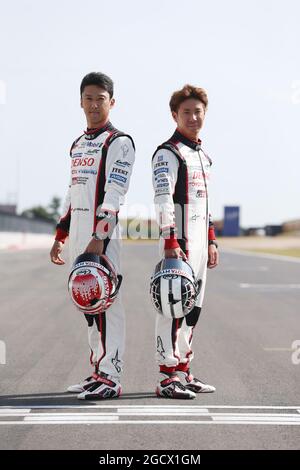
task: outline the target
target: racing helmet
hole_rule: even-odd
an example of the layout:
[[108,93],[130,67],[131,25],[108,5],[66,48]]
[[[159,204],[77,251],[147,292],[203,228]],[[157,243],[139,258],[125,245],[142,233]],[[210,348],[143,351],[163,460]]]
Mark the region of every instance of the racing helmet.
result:
[[118,293],[122,280],[122,276],[117,274],[113,265],[106,255],[99,256],[91,253],[84,253],[77,257],[73,265],[68,282],[68,289],[71,299],[77,308],[82,312],[86,314],[95,314],[104,312],[112,305]]
[[185,316],[194,308],[196,300],[201,288],[202,280],[196,281],[193,270],[189,264],[181,259],[171,258],[167,258],[161,260],[156,266],[150,282],[150,294],[153,305],[158,313],[170,318],[180,318]]

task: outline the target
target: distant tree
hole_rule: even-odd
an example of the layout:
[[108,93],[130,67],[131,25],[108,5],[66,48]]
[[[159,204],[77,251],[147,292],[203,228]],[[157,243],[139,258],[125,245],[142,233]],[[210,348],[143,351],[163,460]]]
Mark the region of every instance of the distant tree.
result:
[[59,197],[54,196],[47,207],[39,206],[35,206],[31,208],[25,210],[20,214],[27,217],[33,219],[45,220],[49,222],[56,223],[59,217],[59,209],[61,201]]
[[59,197],[55,196],[54,196],[51,201],[49,205],[48,204],[48,209],[49,213],[52,217],[52,218],[56,223],[59,218],[60,215],[59,210],[61,204],[61,200]]

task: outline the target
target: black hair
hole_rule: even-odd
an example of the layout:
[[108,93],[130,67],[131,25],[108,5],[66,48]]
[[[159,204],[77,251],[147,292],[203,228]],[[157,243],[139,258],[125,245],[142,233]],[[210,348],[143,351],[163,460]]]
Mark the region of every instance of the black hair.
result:
[[111,98],[113,97],[114,87],[114,85],[112,79],[106,75],[102,73],[98,72],[92,72],[88,74],[83,78],[83,79],[80,86],[80,96],[81,94],[81,97],[85,87],[89,85],[94,85],[98,86],[102,88],[108,92]]

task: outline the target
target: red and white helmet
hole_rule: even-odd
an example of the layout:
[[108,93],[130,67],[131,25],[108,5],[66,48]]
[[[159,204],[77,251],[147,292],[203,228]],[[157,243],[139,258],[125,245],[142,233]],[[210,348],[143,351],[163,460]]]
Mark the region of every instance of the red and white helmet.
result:
[[74,263],[69,277],[68,286],[69,293],[72,300],[76,307],[85,314],[95,314],[104,312],[112,305],[118,293],[122,280],[122,276],[117,274],[113,265],[106,255],[99,256],[91,253],[85,253],[77,257]]

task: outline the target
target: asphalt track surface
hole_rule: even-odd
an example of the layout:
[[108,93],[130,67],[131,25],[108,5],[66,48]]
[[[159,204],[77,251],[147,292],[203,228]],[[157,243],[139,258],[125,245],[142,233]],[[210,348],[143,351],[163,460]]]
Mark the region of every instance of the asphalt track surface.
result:
[[300,340],[299,321],[300,307],[300,263],[229,252],[221,252],[221,263],[218,268],[209,272],[205,305],[195,332],[193,346],[195,353],[192,370],[195,375],[215,385],[218,390],[212,394],[199,394],[194,401],[157,399],[154,393],[157,376],[157,370],[154,360],[154,315],[148,295],[148,280],[154,265],[158,261],[156,244],[137,243],[124,244],[123,257],[123,295],[127,319],[127,346],[123,379],[123,396],[118,399],[93,402],[83,402],[65,392],[67,386],[89,375],[90,371],[85,319],[73,308],[68,298],[66,283],[69,268],[55,266],[50,263],[47,251],[0,252],[1,325],[0,338],[6,347],[6,364],[0,365],[0,449],[111,449],[126,450],[163,449],[167,450],[210,449],[298,449],[300,440],[300,353],[295,348],[295,340]]

